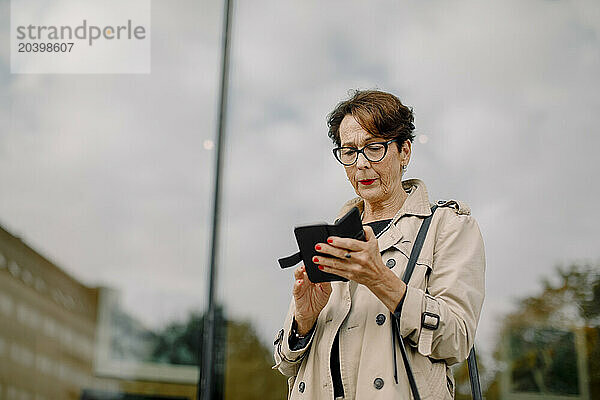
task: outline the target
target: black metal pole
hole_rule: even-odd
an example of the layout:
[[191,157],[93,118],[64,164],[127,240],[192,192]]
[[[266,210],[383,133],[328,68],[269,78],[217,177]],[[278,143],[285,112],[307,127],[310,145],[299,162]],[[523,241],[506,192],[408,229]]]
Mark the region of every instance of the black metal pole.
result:
[[216,381],[215,376],[216,370],[215,366],[216,332],[216,314],[215,293],[217,270],[220,207],[221,199],[221,179],[227,104],[229,57],[230,39],[231,5],[232,0],[225,0],[224,20],[222,41],[223,41],[222,53],[220,97],[215,164],[215,174],[213,208],[212,231],[208,295],[208,308],[205,318],[200,377],[198,396],[198,400],[213,400],[216,394],[223,391],[215,392]]
[[473,346],[470,351],[467,361],[471,388],[472,392],[472,400],[482,400],[482,395],[480,383],[479,379],[479,375],[474,346]]

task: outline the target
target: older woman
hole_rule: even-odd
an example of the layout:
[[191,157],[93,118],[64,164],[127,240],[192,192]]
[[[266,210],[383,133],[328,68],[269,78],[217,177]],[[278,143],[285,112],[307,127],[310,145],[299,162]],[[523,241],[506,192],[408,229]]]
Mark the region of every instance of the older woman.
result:
[[399,318],[400,335],[407,344],[407,354],[422,399],[452,399],[454,395],[454,380],[449,366],[465,360],[473,343],[484,296],[484,278],[485,262],[483,241],[476,221],[463,201],[439,201],[408,286],[401,279],[423,219],[433,213],[424,182],[417,179],[401,180],[410,160],[414,126],[412,111],[391,94],[379,91],[356,91],[349,99],[338,104],[328,117],[329,135],[335,144],[334,155],[342,165],[358,197],[347,202],[340,211],[339,217],[355,206],[361,211],[366,241],[335,237],[314,246],[318,254],[313,260],[321,270],[347,278],[347,282],[311,283],[303,266],[296,268],[292,300],[286,320],[275,341],[275,367],[288,378],[290,399],[409,399],[411,391],[404,364],[396,353],[399,343],[394,339],[393,319]]

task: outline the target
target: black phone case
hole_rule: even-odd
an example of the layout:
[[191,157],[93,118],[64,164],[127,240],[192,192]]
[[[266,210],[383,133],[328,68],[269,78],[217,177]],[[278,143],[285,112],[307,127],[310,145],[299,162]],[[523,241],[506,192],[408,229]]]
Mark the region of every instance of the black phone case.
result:
[[316,243],[327,243],[326,241],[329,236],[345,237],[365,241],[363,228],[358,208],[354,207],[333,225],[325,224],[320,224],[296,227],[294,231],[296,238],[309,279],[314,283],[322,282],[341,281],[348,281],[347,279],[334,274],[324,272],[318,269],[318,266],[312,262],[312,258],[321,254],[315,250]]

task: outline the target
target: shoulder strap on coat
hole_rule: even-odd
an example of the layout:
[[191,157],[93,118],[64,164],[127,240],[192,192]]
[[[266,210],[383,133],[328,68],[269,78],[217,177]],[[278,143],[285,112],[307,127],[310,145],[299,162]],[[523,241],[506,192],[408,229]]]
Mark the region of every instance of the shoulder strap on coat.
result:
[[419,255],[423,246],[431,221],[436,210],[438,206],[434,205],[431,209],[431,214],[424,219],[422,223],[412,248],[409,260],[402,279],[407,285],[413,272]]
[[462,215],[469,215],[471,214],[471,210],[468,204],[462,201],[453,199],[449,199],[451,200],[439,200],[436,204],[440,207],[450,207],[454,209],[457,214]]
[[[422,247],[434,213],[438,206],[442,207],[447,206],[453,206],[458,214],[469,215],[471,210],[467,205],[461,202],[451,200],[449,201],[440,201],[432,207],[432,214],[424,219],[415,240],[405,272],[402,279],[407,285],[413,272]],[[482,400],[482,396],[474,346],[470,351],[467,361],[472,394],[472,399],[477,400]],[[395,333],[398,337],[400,346],[412,393],[415,400],[420,400],[420,399],[410,364],[408,360],[403,340],[400,334],[399,322],[399,318],[394,318],[393,329],[395,326]],[[395,355],[395,344],[394,347],[394,363],[396,358]],[[394,337],[393,333],[393,341],[395,342]]]

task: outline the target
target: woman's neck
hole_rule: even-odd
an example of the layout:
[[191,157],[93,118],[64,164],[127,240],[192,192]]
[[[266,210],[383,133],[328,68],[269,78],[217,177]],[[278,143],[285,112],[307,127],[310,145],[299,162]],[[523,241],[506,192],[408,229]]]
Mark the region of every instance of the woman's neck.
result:
[[363,223],[367,223],[379,220],[392,219],[402,206],[408,195],[404,190],[401,190],[399,194],[378,202],[370,202],[365,199],[364,204]]

